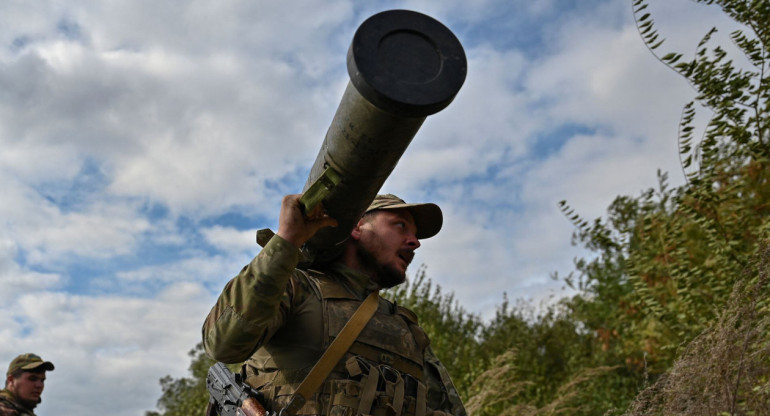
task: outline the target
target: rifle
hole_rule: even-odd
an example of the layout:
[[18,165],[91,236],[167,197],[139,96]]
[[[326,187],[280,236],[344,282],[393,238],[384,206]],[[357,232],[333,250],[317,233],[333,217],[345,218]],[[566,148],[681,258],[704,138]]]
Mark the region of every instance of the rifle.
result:
[[233,374],[222,362],[218,362],[210,367],[206,381],[207,387],[210,394],[210,399],[206,412],[206,416],[276,416],[268,414],[261,402],[263,398],[261,393],[253,389],[244,382],[240,374]]

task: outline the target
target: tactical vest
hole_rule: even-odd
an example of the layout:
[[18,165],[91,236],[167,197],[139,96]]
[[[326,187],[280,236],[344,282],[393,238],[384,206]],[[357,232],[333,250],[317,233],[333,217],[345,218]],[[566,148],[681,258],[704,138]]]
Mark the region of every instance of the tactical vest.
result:
[[[429,342],[425,333],[417,324],[416,316],[410,311],[380,297],[377,311],[345,355],[318,390],[296,414],[301,415],[320,415],[351,416],[359,414],[377,416],[424,416],[426,412],[426,386],[423,380],[424,364],[423,353]],[[362,302],[336,281],[318,272],[306,274],[316,295],[308,297],[286,322],[244,365],[248,384],[265,394],[268,410],[276,411],[284,407],[301,382]]]

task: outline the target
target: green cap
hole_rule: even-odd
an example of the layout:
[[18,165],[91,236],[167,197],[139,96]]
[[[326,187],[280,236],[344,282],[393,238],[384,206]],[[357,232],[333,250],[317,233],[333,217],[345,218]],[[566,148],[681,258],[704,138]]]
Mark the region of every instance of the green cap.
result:
[[430,203],[426,203],[408,204],[403,200],[392,194],[385,194],[383,195],[377,195],[374,200],[367,209],[366,213],[378,210],[383,210],[406,209],[413,215],[417,229],[417,239],[423,239],[430,238],[438,233],[442,227],[443,219],[442,211],[436,204]]
[[25,353],[27,354],[22,354],[13,359],[10,364],[6,375],[9,375],[18,370],[34,370],[44,366],[43,370],[50,371],[54,370],[54,366],[50,361],[45,361],[38,355],[31,353]]

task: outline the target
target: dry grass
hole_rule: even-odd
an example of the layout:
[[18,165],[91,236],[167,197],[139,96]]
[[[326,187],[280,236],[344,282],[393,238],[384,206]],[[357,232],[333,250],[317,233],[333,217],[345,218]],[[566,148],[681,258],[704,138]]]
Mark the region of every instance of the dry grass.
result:
[[509,406],[504,405],[513,401],[517,395],[532,383],[515,380],[515,366],[513,365],[515,354],[515,350],[510,350],[495,358],[494,362],[490,369],[478,376],[472,384],[471,391],[476,392],[466,404],[466,409],[469,415],[480,415],[485,414],[484,410],[502,405],[506,408],[500,415],[505,416],[510,415],[533,416],[536,409],[532,406],[524,404]]
[[[573,414],[580,410],[579,400],[580,387],[583,383],[612,371],[616,367],[601,367],[584,370],[579,373],[560,387],[555,400],[542,407],[538,407],[528,403],[522,403],[517,397],[523,390],[533,384],[529,382],[516,380],[516,370],[514,365],[515,351],[510,350],[496,358],[492,367],[477,378],[472,385],[471,391],[477,392],[466,404],[466,409],[470,415],[478,416],[491,414],[502,416],[553,416]],[[491,409],[501,409],[496,411]]]
[[534,415],[539,416],[545,416],[568,415],[573,414],[581,410],[581,406],[574,404],[580,401],[579,393],[582,384],[589,381],[606,374],[611,371],[616,369],[617,367],[602,366],[583,370],[560,387],[557,392],[555,400],[538,410]]

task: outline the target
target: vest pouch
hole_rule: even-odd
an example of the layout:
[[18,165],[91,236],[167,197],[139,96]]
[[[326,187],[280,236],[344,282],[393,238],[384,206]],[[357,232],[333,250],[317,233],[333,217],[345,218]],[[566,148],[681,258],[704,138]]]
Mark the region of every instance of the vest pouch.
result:
[[353,356],[346,361],[345,366],[348,372],[349,379],[332,381],[333,391],[331,396],[329,414],[337,416],[400,416],[404,401],[403,392],[403,380],[399,372],[387,366],[375,366],[360,356]]
[[331,393],[329,401],[329,415],[338,416],[345,416],[368,415],[372,414],[371,409],[373,404],[377,399],[376,389],[378,384],[379,374],[375,371],[366,375],[360,381],[356,380],[335,380],[328,382],[331,386]]
[[328,414],[331,416],[355,416],[358,410],[361,387],[360,381],[352,380],[334,380],[330,382],[332,392],[330,397],[329,410]]
[[[378,399],[376,405],[376,409],[372,414],[378,416],[401,416],[402,411],[404,404],[405,395],[404,386],[404,379],[398,371],[386,365],[380,365],[378,368],[381,376],[380,380],[380,384],[377,391],[385,394],[378,394]],[[380,408],[382,415],[380,415]]]
[[[355,356],[348,359],[345,364],[350,380],[336,382],[331,402],[332,410],[335,415],[346,416],[358,415],[365,416],[401,416],[424,415],[424,397],[425,387],[420,381],[408,375],[404,375],[397,370],[385,364],[375,365],[360,356]],[[407,398],[407,384],[412,394]],[[418,402],[423,406],[422,411],[418,411]],[[420,393],[424,394],[419,400]]]

